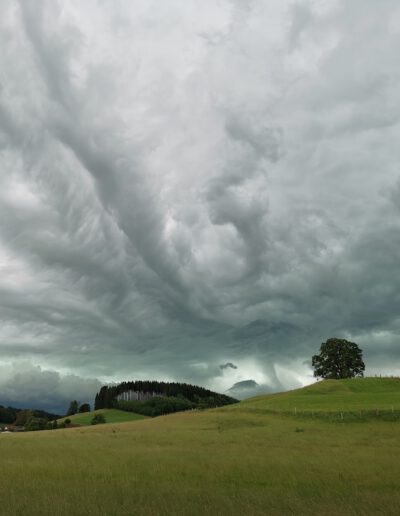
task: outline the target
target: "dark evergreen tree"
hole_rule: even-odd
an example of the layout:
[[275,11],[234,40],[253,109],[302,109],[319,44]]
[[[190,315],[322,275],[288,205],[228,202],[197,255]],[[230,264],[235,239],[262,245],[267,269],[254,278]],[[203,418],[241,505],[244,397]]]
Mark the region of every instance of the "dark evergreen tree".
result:
[[104,386],[100,389],[99,393],[96,394],[95,403],[95,410],[106,408],[105,402],[106,394],[108,390],[108,386]]
[[70,405],[68,410],[67,413],[68,416],[71,415],[77,414],[79,405],[77,400],[74,400],[70,402]]
[[365,365],[362,359],[362,351],[356,343],[348,341],[344,339],[330,338],[326,342],[321,344],[320,353],[312,357],[312,365],[314,369],[314,376],[326,379],[337,379],[350,378],[358,376],[362,376],[365,369]]

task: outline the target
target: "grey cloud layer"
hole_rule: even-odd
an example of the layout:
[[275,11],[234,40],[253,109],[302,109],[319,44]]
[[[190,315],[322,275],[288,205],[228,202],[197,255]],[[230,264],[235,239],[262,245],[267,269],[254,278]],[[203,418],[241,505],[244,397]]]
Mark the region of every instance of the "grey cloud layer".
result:
[[[209,2],[181,1],[154,3],[141,0],[107,3],[90,0],[86,2],[25,1],[0,5],[0,172],[0,360],[23,360],[102,378],[144,377],[175,378],[225,388],[258,370],[268,385],[287,386],[308,374],[307,368],[296,369],[329,335],[348,336],[362,344],[371,370],[393,371],[393,362],[399,359],[399,178],[399,92],[400,10],[396,1],[272,2],[266,0]],[[232,361],[239,370],[218,367]]]
[[20,408],[40,408],[58,414],[65,414],[71,400],[76,399],[80,402],[93,402],[95,394],[99,389],[101,384],[98,380],[81,378],[75,375],[61,375],[55,371],[45,370],[28,362],[19,362],[0,367],[0,381],[1,403],[6,406],[12,406]]

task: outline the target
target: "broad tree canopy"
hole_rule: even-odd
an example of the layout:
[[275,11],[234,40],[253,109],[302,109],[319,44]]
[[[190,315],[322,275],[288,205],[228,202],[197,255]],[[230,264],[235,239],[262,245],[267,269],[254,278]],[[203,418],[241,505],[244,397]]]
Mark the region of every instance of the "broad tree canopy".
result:
[[365,369],[365,365],[362,359],[362,351],[356,343],[348,341],[344,339],[330,338],[326,342],[321,344],[320,353],[312,357],[312,365],[314,369],[314,376],[329,379],[336,379],[349,378],[358,376],[362,376]]

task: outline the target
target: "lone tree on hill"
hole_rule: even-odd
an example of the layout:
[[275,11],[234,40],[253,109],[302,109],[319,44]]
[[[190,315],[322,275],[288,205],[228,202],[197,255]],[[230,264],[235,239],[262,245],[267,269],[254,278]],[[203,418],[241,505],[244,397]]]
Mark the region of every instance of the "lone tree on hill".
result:
[[344,339],[330,338],[326,342],[321,344],[320,353],[312,357],[312,365],[314,369],[314,376],[326,379],[337,379],[350,378],[360,376],[362,377],[365,369],[365,365],[362,359],[362,351],[356,343],[348,341]]

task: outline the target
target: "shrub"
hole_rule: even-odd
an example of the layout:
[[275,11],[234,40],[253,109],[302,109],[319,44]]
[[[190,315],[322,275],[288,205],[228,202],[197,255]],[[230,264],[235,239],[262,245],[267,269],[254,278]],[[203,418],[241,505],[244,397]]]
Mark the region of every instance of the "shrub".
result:
[[106,420],[103,414],[96,414],[91,421],[91,424],[94,425],[98,424],[102,424],[106,423]]
[[81,405],[80,406],[78,412],[81,413],[91,412],[90,411],[90,405],[89,403],[85,403]]
[[25,430],[30,431],[34,431],[43,430],[46,428],[47,424],[47,420],[43,418],[40,418],[32,416],[28,420],[25,425]]

